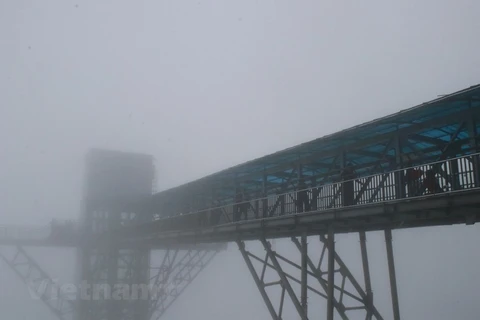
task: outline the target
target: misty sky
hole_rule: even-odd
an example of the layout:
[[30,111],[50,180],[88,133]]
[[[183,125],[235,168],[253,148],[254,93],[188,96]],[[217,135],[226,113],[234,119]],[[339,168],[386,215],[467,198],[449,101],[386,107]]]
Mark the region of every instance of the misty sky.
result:
[[[475,0],[371,1],[202,0],[198,1],[54,0],[0,0],[0,224],[47,224],[53,217],[69,219],[79,216],[84,156],[89,147],[98,147],[146,153],[155,155],[159,190],[169,188],[227,167],[415,105],[480,82],[480,43],[478,39],[480,2]],[[480,309],[477,296],[480,283],[474,275],[480,267],[477,244],[480,239],[478,226],[460,226],[394,232],[402,313],[405,319],[476,319]],[[164,319],[192,319],[195,315],[208,319],[268,319],[268,314],[237,249],[232,244],[229,252],[220,256],[174,306]],[[42,304],[32,301],[11,270],[0,264],[0,309],[12,319],[52,319]],[[374,282],[378,281],[375,297],[386,318],[391,318],[382,234],[372,234],[369,242]],[[73,266],[73,251],[52,249],[32,251],[49,271],[67,279]],[[358,239],[353,235],[339,238],[339,251],[359,267]],[[283,242],[276,241],[279,252]]]

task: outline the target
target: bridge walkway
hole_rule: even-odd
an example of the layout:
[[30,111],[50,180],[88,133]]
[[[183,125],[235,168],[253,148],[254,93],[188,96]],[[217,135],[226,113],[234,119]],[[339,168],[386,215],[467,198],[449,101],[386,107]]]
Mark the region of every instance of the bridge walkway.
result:
[[304,232],[311,234],[326,234],[329,225],[334,224],[336,233],[416,227],[433,225],[462,223],[473,224],[480,218],[480,182],[479,173],[480,153],[438,161],[415,167],[405,168],[354,179],[340,181],[315,187],[231,204],[190,213],[163,218],[134,227],[118,230],[118,236],[126,241],[134,239],[152,243],[169,242],[179,243],[220,242],[255,239],[263,235],[271,238],[298,236]]

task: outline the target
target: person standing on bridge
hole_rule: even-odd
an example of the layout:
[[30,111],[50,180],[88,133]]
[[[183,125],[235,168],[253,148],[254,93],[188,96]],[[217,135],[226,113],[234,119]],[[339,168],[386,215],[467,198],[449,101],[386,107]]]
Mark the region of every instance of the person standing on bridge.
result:
[[297,208],[297,213],[307,212],[310,211],[310,201],[307,188],[305,181],[303,177],[302,176],[299,180],[297,192],[297,198],[295,201]]
[[408,169],[406,170],[405,179],[407,184],[408,190],[408,195],[409,197],[413,197],[421,195],[421,184],[420,179],[423,175],[423,171],[419,169],[413,168],[413,164],[411,160],[409,160],[407,164]]
[[443,189],[441,188],[439,183],[436,177],[435,171],[432,169],[430,169],[426,171],[425,179],[423,183],[424,189],[428,190],[428,193],[432,194],[435,193],[439,193],[443,192]]
[[346,167],[343,170],[341,174],[341,178],[343,182],[342,185],[342,191],[341,191],[343,199],[343,205],[345,206],[349,206],[354,205],[355,200],[354,197],[354,179],[356,178],[356,174],[352,164],[348,163]]
[[242,216],[243,215],[246,221],[248,217],[248,215],[247,217],[249,207],[249,203],[245,193],[245,189],[240,189],[242,190],[237,190],[236,197],[235,196],[234,215],[234,221],[240,221]]

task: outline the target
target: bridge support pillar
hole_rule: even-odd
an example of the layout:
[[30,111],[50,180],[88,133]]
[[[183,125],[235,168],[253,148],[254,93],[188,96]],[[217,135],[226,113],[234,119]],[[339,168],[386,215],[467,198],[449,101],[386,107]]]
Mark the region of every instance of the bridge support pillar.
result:
[[75,304],[69,295],[64,293],[61,289],[60,284],[50,277],[40,266],[27,252],[22,246],[15,246],[14,254],[10,257],[0,252],[0,257],[15,273],[24,283],[28,287],[30,294],[33,294],[43,302],[51,312],[55,319],[62,320],[71,320],[75,309]]
[[[352,274],[335,250],[335,238],[334,231],[332,228],[327,235],[320,235],[320,242],[322,248],[319,258],[313,258],[314,254],[310,255],[307,246],[307,237],[304,233],[300,238],[292,237],[291,239],[300,254],[299,264],[295,262],[271,248],[270,242],[265,239],[259,240],[266,252],[263,257],[255,254],[248,250],[244,241],[237,241],[239,249],[273,320],[282,320],[286,296],[293,305],[299,319],[308,319],[308,312],[312,307],[317,308],[323,304],[316,302],[312,303],[314,297],[321,297],[327,305],[326,312],[328,319],[333,319],[335,313],[341,319],[346,320],[363,312],[363,319],[370,314],[370,318],[384,320],[373,304],[371,297],[371,289],[370,284],[365,287],[369,288],[365,291]],[[279,289],[278,296],[281,300],[276,304],[273,298],[274,294],[270,290],[275,287]],[[339,277],[341,281],[336,284],[335,277]],[[307,301],[310,303],[307,311]]]
[[306,233],[304,233],[301,237],[301,304],[305,314],[306,315],[308,316],[308,292],[307,283],[308,267],[307,260],[308,256],[307,237]]
[[359,233],[360,240],[360,244],[362,257],[362,263],[363,267],[365,284],[367,299],[367,311],[366,320],[371,320],[373,312],[373,294],[371,286],[371,282],[368,259],[366,243],[366,234],[364,230]]
[[267,252],[267,254],[279,276],[281,280],[283,290],[286,290],[302,320],[308,320],[307,316],[298,299],[280,264],[275,253],[271,248],[271,244],[264,239],[261,239],[262,245],[263,243],[264,248]]
[[385,237],[387,254],[390,282],[392,301],[394,320],[400,320],[400,313],[397,288],[394,258],[392,240],[392,233],[391,229],[385,229]]
[[87,294],[80,298],[77,304],[76,319],[81,320],[148,320],[149,300],[144,289],[148,288],[150,277],[150,248],[139,246],[128,248],[121,247],[111,239],[101,244],[90,241],[98,235],[126,226],[141,222],[145,218],[145,214],[135,214],[129,210],[129,204],[152,194],[152,187],[154,179],[153,157],[146,155],[134,154],[105,150],[93,149],[87,154],[86,161],[84,199],[81,217],[81,230],[85,243],[81,244],[78,250],[78,262],[77,279],[82,285],[82,291]]
[[327,304],[327,320],[334,320],[334,305],[333,303],[335,296],[334,297],[335,291],[335,261],[335,236],[332,224],[329,228],[327,241],[328,245],[328,281]]
[[211,248],[197,248],[193,247],[189,249],[183,250],[172,248],[164,251],[162,261],[159,267],[156,267],[157,271],[155,275],[151,278],[153,286],[155,290],[155,296],[151,296],[150,303],[148,307],[148,314],[147,319],[156,320],[160,319],[168,309],[179,297],[222,248],[216,245],[212,245]]
[[[278,315],[265,289],[266,285],[263,281],[264,271],[262,274],[262,278],[259,277],[252,262],[250,258],[250,252],[246,251],[244,242],[238,241],[237,244],[250,272],[251,273],[265,303],[267,307],[270,314],[274,320],[281,319],[281,311],[279,315]],[[281,295],[283,296],[283,291]]]

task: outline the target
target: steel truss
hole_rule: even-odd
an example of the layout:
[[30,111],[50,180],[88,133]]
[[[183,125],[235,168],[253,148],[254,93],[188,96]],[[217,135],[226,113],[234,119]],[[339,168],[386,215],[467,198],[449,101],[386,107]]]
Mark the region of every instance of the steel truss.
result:
[[5,262],[28,287],[31,293],[33,292],[49,309],[59,320],[65,320],[72,319],[74,310],[74,302],[60,290],[60,286],[49,276],[21,246],[15,246],[15,252],[12,258],[8,258],[3,254],[0,253],[0,256]]
[[[247,250],[245,242],[237,241],[238,246],[273,320],[282,320],[285,302],[285,296],[289,297],[300,319],[304,320],[309,319],[307,302],[308,292],[327,300],[327,320],[333,320],[334,310],[341,319],[350,319],[352,313],[363,312],[365,319],[383,319],[373,302],[367,253],[365,232],[360,232],[360,237],[363,271],[365,279],[365,290],[360,284],[334,249],[334,233],[332,229],[328,237],[321,235],[320,240],[322,248],[318,261],[308,253],[306,233],[299,238],[295,237],[290,238],[300,254],[301,262],[298,264],[273,250],[271,243],[264,238],[259,240],[266,253],[264,257],[258,256]],[[274,286],[280,287],[281,293],[277,308],[266,289]],[[273,270],[279,281],[266,281],[267,270]],[[394,275],[390,278],[395,287],[391,292],[396,294],[396,283]],[[262,268],[256,268],[254,263],[260,264]],[[307,279],[314,279],[312,284],[308,283]],[[299,287],[299,290],[295,290],[294,286]],[[398,298],[394,301],[398,304]]]
[[[121,304],[117,303],[113,306],[121,319],[129,319],[136,320],[138,316],[147,313],[146,319],[159,320],[167,310],[217,254],[219,250],[204,248],[187,250],[173,249],[166,249],[160,266],[150,266],[150,273],[155,274],[150,279],[148,298],[143,305],[135,301],[123,301]],[[59,320],[69,320],[73,318],[75,307],[74,298],[67,296],[60,290],[61,284],[53,280],[21,246],[16,246],[14,254],[9,258],[0,252],[0,256],[5,262],[38,297]],[[138,253],[131,250],[119,250],[117,254],[119,259],[117,267],[119,278],[119,283],[133,285],[141,283],[136,270],[140,261]],[[98,300],[94,299],[87,302],[91,313],[87,319],[94,319],[92,313],[96,319],[108,319],[108,312],[111,302],[102,299]],[[108,280],[101,276],[107,274],[105,265],[109,262],[108,255],[102,255],[97,252],[95,256],[95,262],[92,266],[93,276],[99,281]]]
[[150,279],[155,288],[159,289],[156,297],[152,297],[149,310],[149,319],[156,320],[160,319],[170,307],[199,274],[210,262],[219,251],[213,250],[189,250],[167,249],[164,255],[161,265],[155,269],[157,270],[156,275]]
[[[100,320],[120,319],[125,320],[147,320],[148,304],[148,296],[133,297],[136,295],[144,295],[143,288],[148,286],[150,259],[150,250],[146,248],[122,249],[115,247],[107,248],[80,248],[82,268],[80,281],[89,285],[84,290],[86,296],[79,299],[77,315],[77,319]],[[102,288],[108,288],[105,292]]]
[[[275,165],[271,163],[257,163],[265,169],[252,172],[232,172],[222,177],[212,177],[208,180],[195,181],[184,187],[173,189],[157,194],[153,212],[168,212],[172,215],[203,210],[211,206],[222,206],[233,202],[236,190],[243,189],[247,198],[253,199],[296,191],[299,179],[303,177],[308,187],[312,188],[337,181],[342,168],[347,162],[351,162],[355,170],[362,176],[408,167],[408,161],[412,159],[414,166],[443,159],[454,157],[478,150],[478,137],[480,110],[476,101],[475,107],[471,106],[469,110],[460,110],[456,113],[431,119],[420,123],[413,122],[404,127],[405,123],[399,122],[397,130],[379,134],[328,150],[309,151],[308,154],[297,154],[291,161]],[[356,201],[365,202],[366,192],[362,191]],[[438,137],[431,137],[431,130],[438,132]],[[364,157],[361,162],[354,161],[359,155]],[[282,206],[282,198],[277,205]],[[335,200],[330,206],[335,207]],[[352,137],[352,141],[357,139]]]

